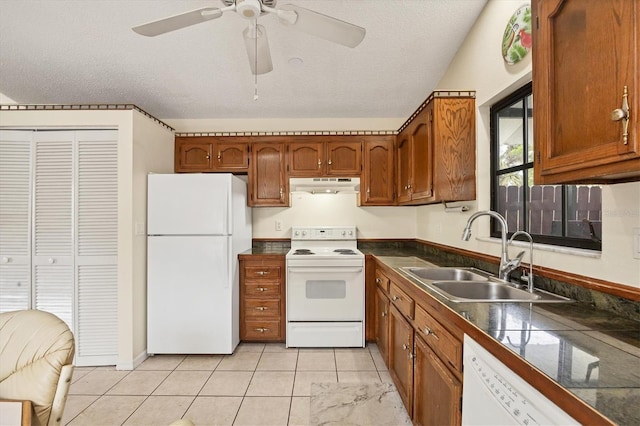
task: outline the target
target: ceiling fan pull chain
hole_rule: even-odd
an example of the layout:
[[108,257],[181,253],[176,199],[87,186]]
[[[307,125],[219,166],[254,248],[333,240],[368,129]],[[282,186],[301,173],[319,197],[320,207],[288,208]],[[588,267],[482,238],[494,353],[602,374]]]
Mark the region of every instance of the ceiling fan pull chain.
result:
[[[258,59],[258,38],[257,17],[254,21],[255,35],[255,46],[254,65],[255,65],[254,69],[256,70],[258,69],[257,65]],[[253,97],[254,101],[258,101],[258,74],[257,71],[254,75],[254,95]]]

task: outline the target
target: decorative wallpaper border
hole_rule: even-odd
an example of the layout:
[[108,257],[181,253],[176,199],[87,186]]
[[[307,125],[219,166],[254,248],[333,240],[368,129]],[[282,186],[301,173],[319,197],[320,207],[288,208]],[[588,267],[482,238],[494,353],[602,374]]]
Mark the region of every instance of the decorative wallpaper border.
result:
[[398,133],[394,130],[382,130],[378,131],[372,130],[360,130],[338,131],[306,131],[250,131],[228,132],[181,132],[174,134],[178,137],[226,137],[259,136],[356,136],[360,135],[364,136],[373,135],[395,135]]
[[0,111],[46,111],[53,110],[57,111],[76,110],[98,110],[102,111],[113,110],[134,110],[142,114],[171,131],[175,131],[175,129],[157,118],[133,104],[0,104]]

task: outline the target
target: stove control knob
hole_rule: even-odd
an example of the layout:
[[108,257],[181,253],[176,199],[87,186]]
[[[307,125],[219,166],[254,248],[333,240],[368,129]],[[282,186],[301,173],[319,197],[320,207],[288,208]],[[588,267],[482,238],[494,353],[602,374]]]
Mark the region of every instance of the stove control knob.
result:
[[342,231],[341,234],[343,236],[347,235],[346,234],[346,231]]
[[349,231],[349,236],[352,236],[353,235],[353,231]]
[[300,235],[299,234],[299,231],[295,231],[294,234],[296,236]]
[[302,235],[303,237],[307,235],[307,232],[306,231],[302,231]]

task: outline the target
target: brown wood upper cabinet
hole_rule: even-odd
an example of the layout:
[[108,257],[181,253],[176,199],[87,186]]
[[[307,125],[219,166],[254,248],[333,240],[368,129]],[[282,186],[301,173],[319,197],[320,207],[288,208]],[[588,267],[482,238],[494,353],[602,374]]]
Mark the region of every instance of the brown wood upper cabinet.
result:
[[473,92],[433,92],[415,115],[401,127],[397,136],[397,187],[399,204],[426,204],[447,201],[463,201],[475,199],[475,100]]
[[286,172],[286,144],[280,139],[276,138],[272,139],[266,138],[253,141],[251,153],[251,169],[248,177],[249,197],[248,202],[250,206],[289,206],[289,182]]
[[355,136],[301,136],[291,138],[288,146],[289,154],[289,176],[296,177],[339,176],[343,177],[360,176],[362,165],[362,138]]
[[640,180],[640,146],[637,115],[640,105],[638,88],[640,36],[639,28],[640,2],[632,0],[532,0],[533,69],[535,160],[535,184],[583,183],[610,183],[618,181]]
[[361,178],[361,205],[391,205],[395,204],[395,165],[394,136],[366,136],[363,143],[363,170]]
[[203,136],[201,137],[175,137],[175,144],[174,167],[175,172],[224,172],[247,173],[249,165],[249,137],[219,137]]

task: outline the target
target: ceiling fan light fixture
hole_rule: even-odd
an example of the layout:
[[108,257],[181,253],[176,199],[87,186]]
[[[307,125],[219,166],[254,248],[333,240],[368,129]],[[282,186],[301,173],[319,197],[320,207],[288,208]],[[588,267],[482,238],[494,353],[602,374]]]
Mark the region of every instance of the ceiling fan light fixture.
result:
[[244,0],[244,1],[236,3],[236,10],[243,18],[250,19],[257,19],[261,13],[261,5],[259,0]]

